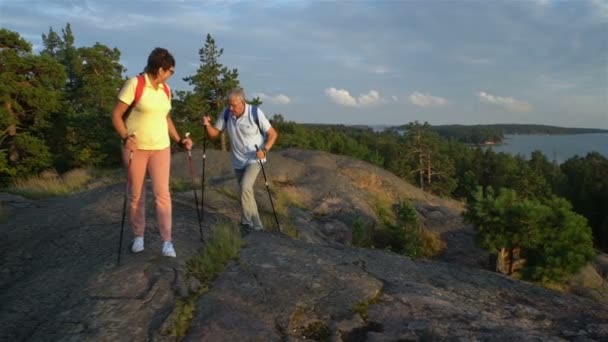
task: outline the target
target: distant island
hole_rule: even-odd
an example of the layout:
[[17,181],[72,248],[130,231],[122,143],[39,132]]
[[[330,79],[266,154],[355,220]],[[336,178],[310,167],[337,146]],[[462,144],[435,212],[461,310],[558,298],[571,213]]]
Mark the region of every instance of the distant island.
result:
[[[573,134],[608,133],[608,129],[584,128],[571,128],[533,124],[490,124],[488,125],[443,125],[431,126],[431,129],[440,135],[447,138],[453,138],[464,143],[479,145],[493,145],[502,143],[505,135],[550,135]],[[408,125],[389,126],[386,130],[405,130]]]
[[[584,128],[572,128],[533,124],[500,124],[478,125],[457,125],[446,125],[428,126],[430,130],[435,132],[441,136],[448,139],[454,139],[460,142],[472,145],[484,146],[493,145],[499,145],[503,143],[505,135],[552,135],[602,133],[608,133],[608,129]],[[362,125],[330,124],[311,123],[302,124],[302,126],[314,129],[330,129],[338,132],[371,131],[378,133],[386,132],[387,133],[396,132],[401,133],[407,130],[408,124],[394,126],[374,125],[376,126]]]

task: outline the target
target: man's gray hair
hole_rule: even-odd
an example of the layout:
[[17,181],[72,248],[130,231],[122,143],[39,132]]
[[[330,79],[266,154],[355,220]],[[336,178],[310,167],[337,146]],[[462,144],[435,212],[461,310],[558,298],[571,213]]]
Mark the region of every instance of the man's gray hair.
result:
[[237,87],[230,90],[227,96],[227,100],[229,100],[233,98],[239,98],[244,101],[245,101],[245,93],[243,89],[239,87]]

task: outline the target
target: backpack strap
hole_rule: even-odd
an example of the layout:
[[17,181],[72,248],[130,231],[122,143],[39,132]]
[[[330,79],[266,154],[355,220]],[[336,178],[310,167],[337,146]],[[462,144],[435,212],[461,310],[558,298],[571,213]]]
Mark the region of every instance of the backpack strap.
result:
[[164,82],[162,83],[163,85],[163,89],[167,96],[170,101],[171,99],[171,91],[168,85]]
[[[253,119],[258,128],[259,131],[261,135],[265,136],[264,132],[262,132],[259,121],[258,114],[258,108],[255,106],[251,106],[251,111]],[[223,113],[224,127],[226,130],[230,113],[230,109],[226,108]]]
[[230,109],[227,107],[224,111],[223,115],[224,125],[224,129],[228,128],[227,127],[229,117],[230,113]]
[[131,107],[135,107],[138,103],[142,96],[144,88],[146,83],[145,79],[145,75],[142,73],[137,76],[137,83],[135,91],[134,99],[131,105]]
[[[143,94],[144,89],[146,84],[145,75],[142,73],[137,76],[137,83],[133,103],[132,101],[131,107],[135,107],[137,105]],[[163,85],[163,89],[169,100],[171,100],[171,91],[168,85],[164,82],[161,84]]]
[[260,134],[264,136],[265,135],[264,132],[262,132],[259,121],[258,114],[258,110],[257,106],[252,106],[252,114],[254,121],[256,124],[259,130]]

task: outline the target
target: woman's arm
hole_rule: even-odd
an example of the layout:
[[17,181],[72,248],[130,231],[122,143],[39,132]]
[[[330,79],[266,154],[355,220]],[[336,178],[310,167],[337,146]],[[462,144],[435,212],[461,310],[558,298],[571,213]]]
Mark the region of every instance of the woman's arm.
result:
[[117,102],[112,112],[112,123],[115,130],[122,139],[128,138],[129,133],[122,117],[129,107],[129,105],[121,101],[117,101]]
[[186,137],[182,139],[177,131],[173,122],[171,118],[170,114],[167,115],[168,131],[169,135],[171,139],[184,147],[189,150],[191,149],[193,144],[191,139],[188,137]]

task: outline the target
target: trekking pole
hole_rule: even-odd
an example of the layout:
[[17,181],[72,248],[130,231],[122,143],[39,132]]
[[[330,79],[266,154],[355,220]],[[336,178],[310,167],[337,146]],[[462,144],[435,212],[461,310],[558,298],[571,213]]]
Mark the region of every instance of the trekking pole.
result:
[[[191,149],[188,149],[188,153],[189,167],[191,176],[194,195],[195,205],[196,209],[199,228],[201,238],[201,242],[204,242],[203,232],[201,220],[201,215],[198,204],[198,199],[196,190],[195,185],[195,179],[194,170],[192,162],[192,156]],[[190,134],[188,131],[184,137],[188,138]]]
[[[126,214],[128,193],[129,191],[130,176],[129,174],[133,155],[133,151],[129,151],[129,157],[127,169],[127,176],[126,180],[125,191],[123,201],[123,205],[122,218],[120,236],[118,250],[117,266],[121,265],[120,264],[122,248],[124,230],[124,226]],[[135,133],[131,134],[135,136]]]
[[[264,179],[266,188],[269,196],[270,201],[274,216],[279,232],[282,232],[279,223],[275,208],[273,202],[267,179],[262,161],[258,159],[259,164],[260,164]],[[260,151],[259,150],[259,147],[255,144],[256,152]]]
[[203,148],[202,165],[202,169],[201,190],[201,222],[204,222],[204,201],[205,179],[205,174],[206,152],[206,129],[207,128],[203,127]]

